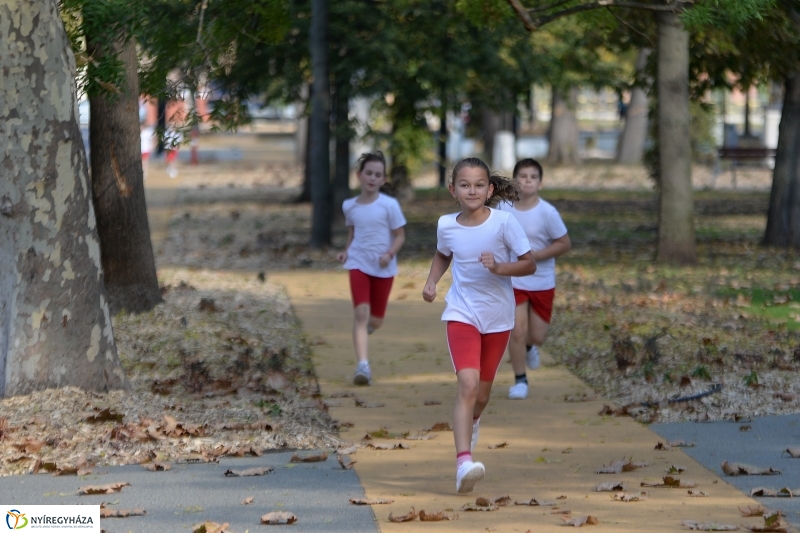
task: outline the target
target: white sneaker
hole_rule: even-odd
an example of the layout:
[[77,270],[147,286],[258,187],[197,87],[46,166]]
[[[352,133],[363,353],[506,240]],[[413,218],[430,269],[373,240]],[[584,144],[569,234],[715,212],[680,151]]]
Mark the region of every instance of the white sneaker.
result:
[[371,372],[368,361],[362,361],[364,362],[359,362],[352,382],[356,385],[371,385]]
[[537,369],[540,365],[540,360],[538,347],[534,345],[527,351],[526,362],[529,369],[533,370]]
[[458,493],[467,493],[472,492],[475,484],[485,476],[485,468],[483,464],[478,462],[467,461],[460,466],[457,471],[456,482],[456,489]]
[[528,394],[528,384],[522,382],[514,385],[509,388],[509,392],[508,397],[513,400],[518,400],[525,399]]
[[480,419],[479,419],[473,423],[472,430],[471,444],[470,451],[473,451],[477,444],[479,435],[479,429]]

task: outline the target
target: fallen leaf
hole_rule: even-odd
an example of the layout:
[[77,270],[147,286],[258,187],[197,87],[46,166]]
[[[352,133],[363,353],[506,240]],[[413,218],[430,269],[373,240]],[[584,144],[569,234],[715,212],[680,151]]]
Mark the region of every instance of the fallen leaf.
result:
[[686,467],[681,466],[677,465],[671,465],[664,471],[669,474],[680,474],[686,471]]
[[654,450],[672,450],[672,446],[668,445],[670,444],[665,444],[659,441],[655,446]]
[[573,517],[563,516],[561,518],[565,525],[570,525],[576,527],[580,527],[584,525],[595,525],[599,523],[598,519],[592,516],[582,516],[571,518]]
[[625,490],[623,482],[619,481],[607,481],[609,482],[604,482],[597,485],[592,490],[596,492],[609,491],[618,491]]
[[777,490],[763,487],[760,487],[751,489],[751,496],[768,497],[796,497],[800,496],[800,489],[791,489],[788,487],[784,487]]
[[243,505],[248,505],[253,503],[254,499],[255,498],[251,496],[246,498],[240,503]]
[[738,530],[738,526],[713,523],[701,523],[693,521],[686,520],[681,522],[681,525],[687,527],[691,530],[708,531],[731,531]]
[[369,505],[386,504],[390,504],[395,501],[390,499],[374,498],[350,498],[350,503],[354,505]]
[[766,509],[760,505],[749,505],[745,507],[738,507],[743,517],[759,517],[765,515]]
[[99,423],[106,422],[110,421],[121,422],[125,415],[118,413],[114,412],[109,408],[104,408],[91,415],[86,416],[84,420],[89,423]]
[[504,448],[508,447],[508,443],[506,441],[496,444],[492,444],[488,445],[488,449],[497,449]]
[[698,483],[691,481],[678,479],[671,476],[665,476],[661,483],[655,482],[641,482],[640,486],[644,487],[665,488],[695,488]]
[[384,407],[385,404],[378,402],[367,402],[358,398],[354,398],[355,406],[365,408],[375,408]]
[[452,429],[449,423],[447,422],[440,422],[435,424],[427,431],[433,432],[436,431],[452,431]]
[[743,425],[739,427],[739,431],[742,432],[752,431],[752,426],[748,425]]
[[416,519],[417,515],[413,507],[412,507],[410,512],[405,515],[395,516],[390,512],[388,519],[390,522],[394,522],[396,523],[412,521]]
[[[442,402],[438,400],[425,400],[424,403],[425,406],[429,406],[440,405],[442,404]],[[420,511],[420,515],[423,515],[421,514],[425,511]]]
[[344,462],[344,457],[341,455],[337,455],[337,459],[341,467],[346,470],[352,469],[353,467],[357,462],[358,461],[351,461],[347,463]]
[[706,492],[697,490],[688,490],[688,495],[691,497],[707,497],[708,495]]
[[508,495],[501,495],[503,496],[498,496],[491,498],[491,502],[495,505],[500,506],[500,507],[509,505],[512,501],[510,496]]
[[280,511],[278,512],[271,512],[266,514],[261,517],[261,524],[270,525],[275,525],[292,524],[297,522],[298,518],[291,512]]
[[167,471],[171,469],[171,464],[169,463],[155,461],[155,462],[143,464],[142,465],[143,468],[150,471]]
[[563,500],[567,499],[567,496],[565,495],[561,495],[556,498],[558,500]]
[[460,508],[465,511],[495,511],[499,509],[499,507],[495,505],[489,505],[485,506],[471,503],[467,503]]
[[624,492],[619,492],[611,496],[613,500],[617,501],[628,502],[633,502],[646,500],[648,496],[648,492],[642,492],[639,494],[632,494]]
[[273,469],[270,467],[255,467],[250,469],[242,470],[236,470],[228,469],[224,474],[225,477],[238,477],[257,476],[261,476],[273,472]]
[[449,512],[441,511],[437,511],[430,513],[426,513],[423,509],[419,513],[420,521],[447,521],[458,520],[459,516],[458,514]]
[[39,452],[46,443],[42,440],[30,439],[25,439],[24,441],[17,443],[12,444],[12,447],[20,451],[25,453],[32,454]]
[[674,447],[693,447],[696,445],[694,442],[690,443],[686,443],[686,442],[682,440],[678,440],[676,441],[672,441],[667,443],[669,446]]
[[777,475],[782,474],[780,470],[771,467],[763,468],[737,463],[729,463],[725,461],[720,465],[725,474],[730,476],[747,475]]
[[204,523],[193,526],[192,533],[228,533],[227,529],[230,525],[227,523],[221,524],[213,522],[204,522]]
[[123,487],[130,486],[130,483],[124,482],[120,482],[97,486],[88,486],[80,487],[78,491],[78,495],[112,494],[110,493],[120,492]]
[[594,471],[598,474],[617,474],[630,471],[649,466],[649,463],[639,462],[634,462],[623,457],[622,459],[614,461],[606,465],[600,467]]
[[410,447],[401,443],[397,443],[391,444],[387,443],[379,444],[372,443],[368,443],[365,447],[372,448],[378,450],[389,450],[406,449],[410,449]]
[[296,463],[303,462],[303,463],[320,462],[327,461],[328,455],[325,451],[321,453],[316,455],[301,456],[297,453],[294,453],[290,459],[290,463]]
[[785,453],[787,453],[793,458],[799,458],[800,456],[800,448],[796,447],[790,447],[785,450]]
[[359,449],[359,445],[352,445],[352,446],[345,448],[338,449],[336,453],[339,455],[349,455],[355,453]]
[[555,508],[551,510],[550,514],[570,515],[571,515],[571,510]]
[[109,509],[105,507],[105,504],[101,504],[100,509],[100,518],[125,518],[131,516],[142,516],[146,515],[146,511],[144,509],[138,508],[128,510],[122,509]]
[[554,506],[558,504],[555,502],[549,502],[537,499],[538,498],[533,498],[529,500],[522,500],[514,501],[515,505],[536,506]]

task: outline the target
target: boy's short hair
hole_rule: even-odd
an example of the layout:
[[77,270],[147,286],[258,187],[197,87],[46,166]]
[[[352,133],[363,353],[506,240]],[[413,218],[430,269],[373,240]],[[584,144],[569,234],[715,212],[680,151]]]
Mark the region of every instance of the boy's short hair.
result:
[[539,180],[543,179],[543,170],[542,166],[539,162],[532,158],[526,158],[517,162],[513,170],[512,178],[513,176],[515,179],[520,169],[530,167],[536,167],[539,171]]

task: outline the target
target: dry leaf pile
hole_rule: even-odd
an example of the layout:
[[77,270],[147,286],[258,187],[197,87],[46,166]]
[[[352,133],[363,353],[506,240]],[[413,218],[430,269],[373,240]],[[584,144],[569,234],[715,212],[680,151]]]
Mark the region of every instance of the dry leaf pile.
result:
[[[310,350],[283,290],[269,284],[231,274],[163,270],[160,274],[165,285],[164,303],[142,315],[119,315],[114,318],[114,331],[121,360],[131,384],[131,390],[99,394],[70,387],[0,400],[0,475],[47,472],[64,475],[88,472],[94,466],[180,461],[214,461],[223,456],[259,455],[263,450],[287,447],[298,449],[326,449],[340,446],[333,422],[318,397],[318,387],[310,360]],[[200,311],[200,300],[213,300],[216,311]]]

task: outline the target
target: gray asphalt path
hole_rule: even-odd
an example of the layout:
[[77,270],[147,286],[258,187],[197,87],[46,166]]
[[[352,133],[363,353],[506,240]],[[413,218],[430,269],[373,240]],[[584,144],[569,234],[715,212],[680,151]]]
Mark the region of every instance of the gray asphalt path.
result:
[[[748,422],[733,423],[724,421],[701,423],[690,422],[670,424],[653,424],[649,427],[668,441],[682,440],[696,443],[696,447],[682,448],[685,452],[707,468],[719,474],[727,482],[749,495],[751,489],[756,487],[800,489],[800,459],[794,459],[782,452],[787,448],[800,446],[800,414],[755,418]],[[800,498],[769,498],[756,498],[764,507],[782,510],[786,516],[786,520],[796,527],[800,527]],[[753,466],[777,468],[782,471],[782,475],[760,476],[725,476],[720,466],[723,461],[742,463]],[[741,426],[750,426],[750,431],[740,431]],[[686,477],[691,478],[690,472]]]
[[[174,464],[170,471],[150,472],[137,465],[94,469],[96,473],[85,477],[41,475],[13,476],[0,478],[0,504],[99,504],[104,501],[109,508],[122,509],[144,508],[147,516],[103,519],[102,528],[110,533],[191,532],[193,525],[207,520],[221,523],[228,522],[233,533],[261,531],[260,516],[272,511],[290,511],[299,518],[291,527],[292,532],[343,532],[372,533],[378,530],[371,507],[351,505],[348,500],[365,496],[355,471],[341,469],[334,455],[320,463],[289,463],[292,452],[268,453],[258,458],[224,459],[218,464]],[[78,487],[89,485],[103,485],[117,482],[127,482],[131,484],[118,493],[94,496],[77,496]],[[272,467],[275,471],[264,476],[242,477],[223,477],[227,469],[241,470],[259,466]],[[251,505],[242,505],[241,501],[250,496],[255,498]]]

